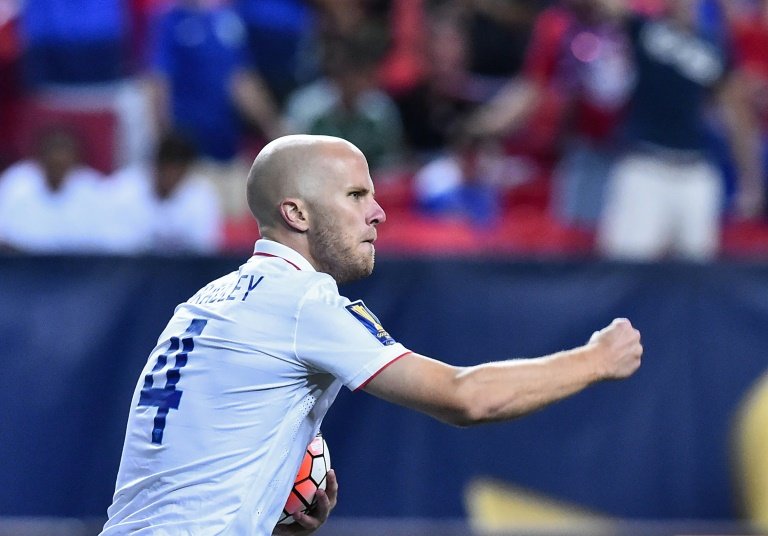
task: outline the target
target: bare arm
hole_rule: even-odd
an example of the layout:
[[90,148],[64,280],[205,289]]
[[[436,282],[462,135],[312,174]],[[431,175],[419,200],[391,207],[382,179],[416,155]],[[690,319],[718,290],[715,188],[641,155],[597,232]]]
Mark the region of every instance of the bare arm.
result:
[[239,71],[234,76],[232,82],[232,90],[235,103],[237,107],[244,115],[248,119],[258,126],[266,137],[271,140],[285,134],[285,129],[282,125],[277,107],[270,94],[260,77],[253,73],[245,71]]
[[152,117],[154,120],[153,128],[158,136],[172,129],[172,122],[170,100],[170,92],[167,78],[162,74],[158,72],[152,72],[144,80],[147,90]]
[[496,136],[506,134],[512,134],[525,125],[539,105],[541,92],[534,82],[523,79],[513,79],[503,87],[493,99],[479,108],[469,119],[467,123],[467,134],[475,136]]
[[624,378],[629,376],[639,367],[642,350],[639,332],[625,319],[616,319],[609,326],[594,334],[586,345],[540,358],[495,362],[469,367],[455,367],[418,354],[409,355],[391,364],[366,385],[365,391],[378,397],[425,413],[449,424],[464,426],[487,422],[508,420],[525,415],[578,392],[599,380]]
[[719,88],[718,95],[723,111],[725,126],[736,167],[738,178],[738,188],[736,206],[737,215],[744,218],[753,218],[761,215],[763,211],[764,196],[758,115],[752,107],[747,83],[742,72],[733,71]]

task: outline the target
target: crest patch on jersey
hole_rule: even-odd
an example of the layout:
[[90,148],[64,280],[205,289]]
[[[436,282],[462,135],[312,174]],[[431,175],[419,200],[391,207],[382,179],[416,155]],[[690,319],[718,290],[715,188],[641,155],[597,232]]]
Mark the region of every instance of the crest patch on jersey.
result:
[[346,309],[373,335],[385,346],[395,344],[396,342],[383,327],[376,316],[368,309],[362,301],[359,300],[346,306]]

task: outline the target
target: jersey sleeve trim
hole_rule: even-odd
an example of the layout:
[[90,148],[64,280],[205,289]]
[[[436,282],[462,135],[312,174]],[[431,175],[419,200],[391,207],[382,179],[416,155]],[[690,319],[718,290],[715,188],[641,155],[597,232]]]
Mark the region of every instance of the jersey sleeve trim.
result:
[[365,388],[371,381],[388,367],[395,362],[409,354],[413,352],[407,351],[392,359],[386,363],[382,366],[367,379],[361,384],[352,391],[357,392]]

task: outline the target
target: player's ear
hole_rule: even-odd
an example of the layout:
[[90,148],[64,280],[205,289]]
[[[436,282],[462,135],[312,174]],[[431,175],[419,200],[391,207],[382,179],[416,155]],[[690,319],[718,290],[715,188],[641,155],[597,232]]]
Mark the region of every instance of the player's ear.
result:
[[305,203],[301,199],[289,198],[285,198],[280,204],[279,208],[280,214],[285,223],[291,228],[299,232],[306,232],[309,226],[307,210]]

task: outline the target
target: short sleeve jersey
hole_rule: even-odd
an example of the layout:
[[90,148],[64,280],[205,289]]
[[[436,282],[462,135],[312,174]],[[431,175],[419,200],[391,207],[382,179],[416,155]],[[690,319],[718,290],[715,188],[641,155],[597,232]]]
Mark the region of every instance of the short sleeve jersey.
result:
[[335,281],[327,274],[316,272],[307,260],[290,248],[268,240],[257,241],[255,255],[238,270],[208,284],[184,303],[179,305],[143,369],[133,396],[114,499],[103,534],[242,534],[271,535],[285,502],[307,445],[319,431],[322,420],[343,385],[352,390],[359,389],[379,371],[408,351],[388,334],[361,301],[353,302],[339,295]]

